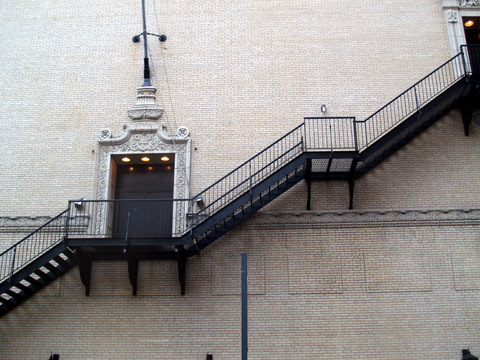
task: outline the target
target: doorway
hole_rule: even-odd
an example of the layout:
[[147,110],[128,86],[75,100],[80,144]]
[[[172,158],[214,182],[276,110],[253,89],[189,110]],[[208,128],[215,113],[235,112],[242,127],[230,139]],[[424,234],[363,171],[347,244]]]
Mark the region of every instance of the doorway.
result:
[[468,57],[470,64],[472,74],[480,74],[480,17],[462,17],[463,28],[465,34],[466,44],[472,46],[468,46]]
[[174,182],[174,154],[136,154],[134,155],[116,155],[112,157],[112,178],[114,182],[111,193],[115,201],[111,203],[113,207],[112,236],[117,237],[129,236],[134,237],[147,237],[172,236]]

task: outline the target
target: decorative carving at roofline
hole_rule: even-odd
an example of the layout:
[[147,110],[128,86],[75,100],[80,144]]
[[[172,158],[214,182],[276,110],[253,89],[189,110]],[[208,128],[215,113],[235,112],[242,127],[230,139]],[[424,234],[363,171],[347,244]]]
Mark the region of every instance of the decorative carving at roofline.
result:
[[480,209],[415,209],[413,210],[389,210],[329,211],[317,212],[313,211],[295,212],[261,212],[254,216],[248,223],[250,225],[256,225],[267,226],[272,225],[278,228],[279,225],[289,225],[315,227],[379,227],[406,226],[417,226],[422,225],[426,226],[437,225],[480,225]]

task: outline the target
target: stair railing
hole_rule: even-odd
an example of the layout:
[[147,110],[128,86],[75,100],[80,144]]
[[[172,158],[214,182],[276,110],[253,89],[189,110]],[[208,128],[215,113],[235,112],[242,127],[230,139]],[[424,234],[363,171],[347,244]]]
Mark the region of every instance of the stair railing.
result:
[[192,227],[222,208],[230,202],[246,192],[250,191],[256,185],[277,170],[301,154],[304,150],[304,128],[304,124],[301,124],[253,157],[248,160],[200,193],[193,197],[190,208],[194,217],[191,225]]
[[0,254],[0,282],[11,279],[14,273],[26,265],[39,256],[64,240],[65,225],[67,214],[67,209],[42,226]]
[[356,120],[355,125],[358,137],[360,151],[365,149],[408,117],[416,112],[420,112],[421,107],[430,101],[456,82],[465,77],[466,73],[465,58],[463,51],[449,60],[377,111],[365,120]]

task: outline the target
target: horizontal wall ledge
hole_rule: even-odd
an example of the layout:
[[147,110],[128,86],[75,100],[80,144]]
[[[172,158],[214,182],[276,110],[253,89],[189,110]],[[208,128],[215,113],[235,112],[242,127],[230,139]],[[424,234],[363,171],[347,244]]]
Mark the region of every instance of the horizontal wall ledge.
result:
[[450,225],[480,225],[480,209],[397,209],[395,210],[356,210],[334,211],[309,211],[269,212],[260,212],[254,216],[248,221],[247,226],[265,226],[292,225],[299,226],[304,225],[310,227],[314,226],[318,227],[373,226],[414,226],[423,225],[427,226]]

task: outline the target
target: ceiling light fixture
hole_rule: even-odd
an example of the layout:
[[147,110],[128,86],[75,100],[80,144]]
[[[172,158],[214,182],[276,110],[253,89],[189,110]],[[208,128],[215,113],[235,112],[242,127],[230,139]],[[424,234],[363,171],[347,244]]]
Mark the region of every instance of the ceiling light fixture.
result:
[[146,162],[150,161],[150,158],[146,156],[145,156],[140,159],[144,162]]
[[160,160],[165,162],[170,160],[168,156],[163,156],[160,158],[162,159]]
[[123,157],[121,160],[124,162],[129,162],[132,160],[128,157]]
[[467,21],[463,24],[467,27],[472,27],[474,25],[474,21],[473,20],[469,20]]

